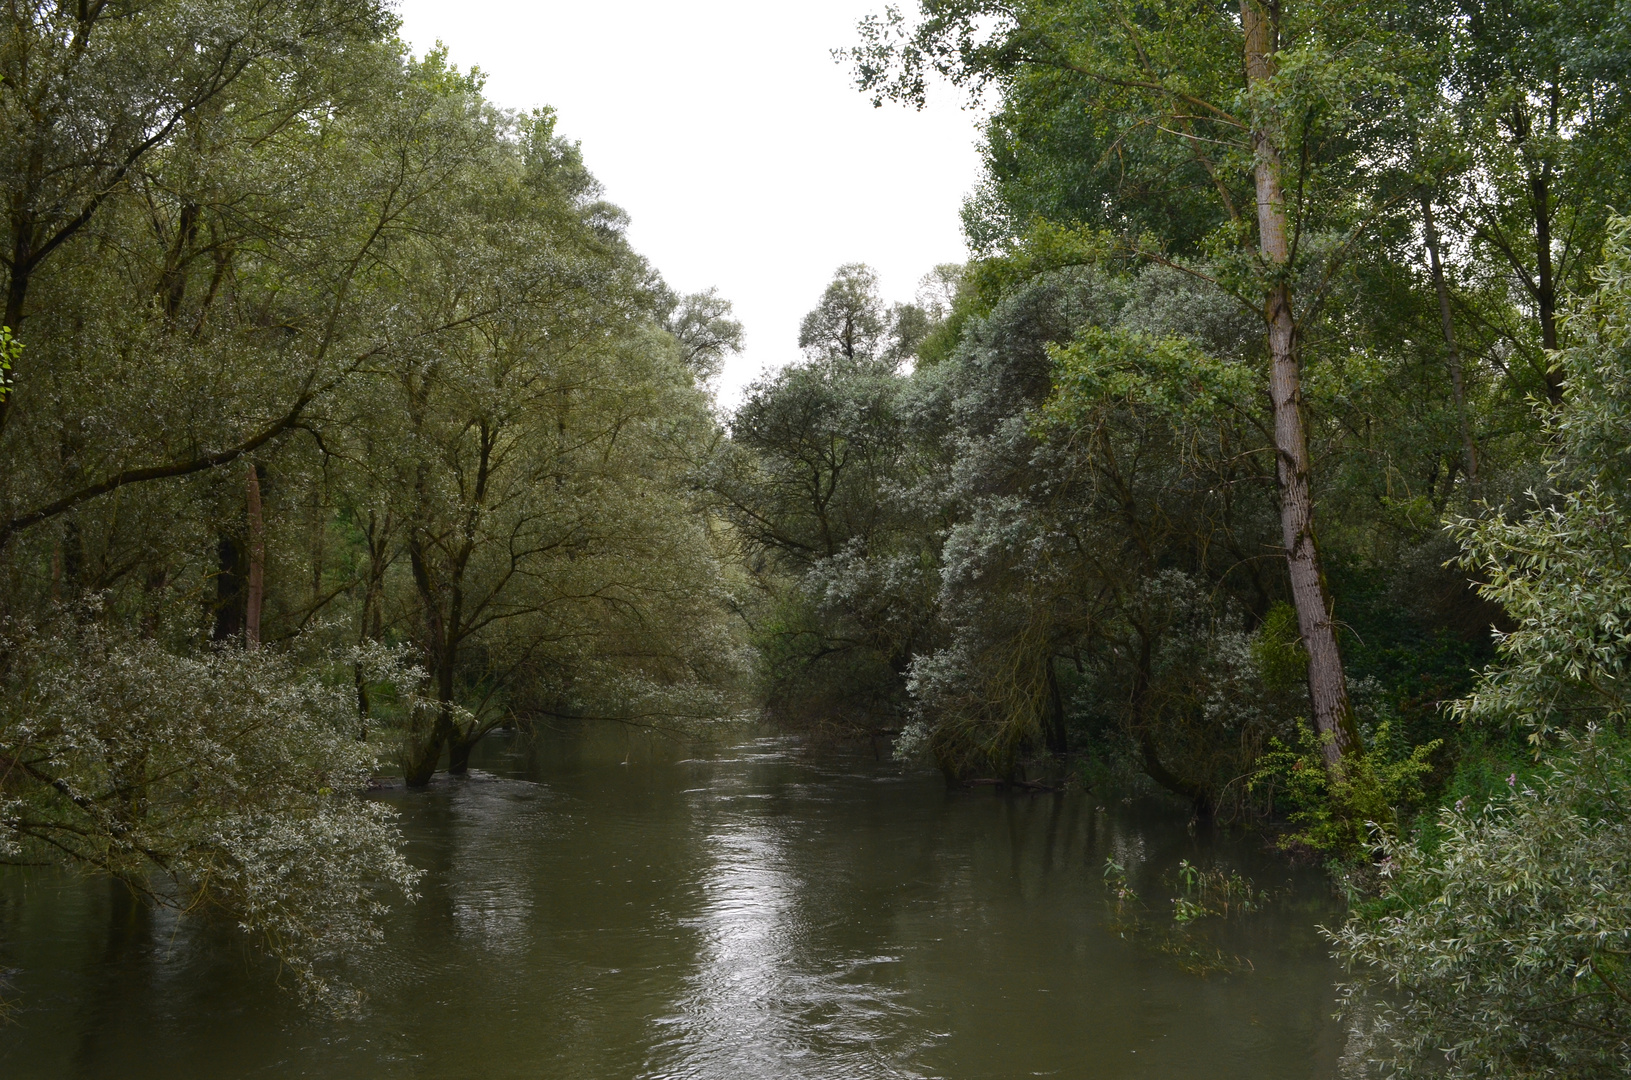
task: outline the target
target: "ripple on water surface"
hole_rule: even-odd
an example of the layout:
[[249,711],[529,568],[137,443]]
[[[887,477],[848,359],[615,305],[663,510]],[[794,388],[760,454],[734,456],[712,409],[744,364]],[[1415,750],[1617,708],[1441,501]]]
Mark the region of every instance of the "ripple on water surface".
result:
[[[387,788],[379,796],[401,809],[411,858],[428,872],[417,904],[392,913],[387,946],[367,959],[368,1014],[340,1024],[304,1016],[232,932],[161,919],[101,882],[32,871],[0,875],[0,968],[15,968],[16,1023],[0,1030],[0,1075],[7,1077],[243,1077],[810,1078],[1209,1077],[1333,1077],[1339,1049],[1330,963],[1313,927],[1336,914],[1316,877],[1295,874],[1249,841],[1197,841],[1168,807],[1075,794],[1027,796],[948,791],[936,775],[907,775],[868,754],[805,746],[789,738],[756,738],[708,755],[604,731],[484,744],[473,776],[418,792]],[[1265,910],[1236,923],[1176,936],[1163,910],[1172,871],[1182,859],[1225,861],[1277,893]],[[1109,910],[1101,872],[1107,856],[1124,864],[1151,909],[1135,920]]]

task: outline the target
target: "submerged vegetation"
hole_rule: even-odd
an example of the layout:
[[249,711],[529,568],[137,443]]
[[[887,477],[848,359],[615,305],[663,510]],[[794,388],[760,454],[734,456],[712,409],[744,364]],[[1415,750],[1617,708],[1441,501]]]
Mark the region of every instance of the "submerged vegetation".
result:
[[[1068,774],[1167,791],[1205,820],[1268,829],[1285,851],[1326,861],[1356,903],[1334,940],[1378,1062],[1398,1075],[1587,1076],[1629,1066],[1625,828],[1631,261],[1627,23],[1609,3],[1122,4],[1097,0],[929,0],[867,20],[845,59],[865,92],[922,107],[931,77],[983,95],[985,180],[964,207],[971,261],[933,269],[911,303],[888,304],[866,265],[843,265],[797,331],[801,359],[762,376],[726,416],[709,390],[742,331],[716,293],[677,296],[641,256],[552,113],[501,110],[441,52],[410,56],[376,0],[20,5],[0,18],[0,185],[9,208],[0,357],[0,860],[89,866],[179,910],[218,913],[260,938],[314,998],[350,1001],[338,963],[375,939],[382,906],[417,887],[389,813],[363,796],[371,776],[394,767],[411,787],[464,771],[483,736],[559,717],[667,726],[759,710],[795,729],[890,736],[901,760],[933,762],[953,783],[1031,784]],[[1228,868],[1182,864],[1171,928],[1249,913],[1267,898]],[[1114,861],[1105,872],[1118,915],[1140,903]]]

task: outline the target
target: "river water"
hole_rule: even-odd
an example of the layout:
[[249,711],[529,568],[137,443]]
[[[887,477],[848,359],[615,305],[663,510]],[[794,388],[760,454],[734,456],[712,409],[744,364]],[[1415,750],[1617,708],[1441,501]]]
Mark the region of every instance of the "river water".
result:
[[[1343,1039],[1332,1014],[1336,974],[1315,928],[1340,916],[1316,871],[1295,871],[1252,840],[1192,836],[1182,814],[1154,800],[1126,802],[1090,792],[1020,795],[948,790],[938,775],[909,773],[867,750],[810,747],[790,738],[758,737],[709,751],[606,730],[484,744],[472,778],[380,795],[400,807],[413,861],[428,871],[419,902],[391,914],[387,944],[366,960],[367,1012],[344,1022],[306,1015],[232,930],[179,922],[143,909],[103,881],[30,871],[0,876],[0,968],[11,968],[12,1022],[0,1029],[0,1078],[342,1077],[775,1080],[893,1078],[1327,1078],[1335,1075]],[[1170,918],[1179,861],[1236,868],[1272,895],[1259,912],[1182,927]],[[1142,900],[1117,912],[1102,876],[1107,857],[1121,863]]]

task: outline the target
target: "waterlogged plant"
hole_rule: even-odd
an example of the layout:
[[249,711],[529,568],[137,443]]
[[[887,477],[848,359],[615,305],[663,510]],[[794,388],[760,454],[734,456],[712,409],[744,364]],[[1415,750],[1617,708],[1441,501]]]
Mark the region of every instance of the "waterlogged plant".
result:
[[1106,858],[1103,875],[1107,888],[1114,899],[1118,914],[1136,904],[1140,901],[1137,892],[1133,889],[1126,869],[1123,865],[1112,858]]
[[306,1002],[340,1011],[355,1006],[360,995],[344,978],[344,967],[379,941],[388,898],[411,899],[420,874],[404,858],[392,810],[362,794],[377,764],[374,751],[357,737],[350,687],[328,685],[275,650],[220,649],[180,656],[151,639],[125,637],[96,621],[96,610],[77,610],[46,630],[15,621],[0,622],[0,863],[61,865],[110,875],[156,905],[238,926],[289,972]]
[[1346,926],[1328,935],[1354,978],[1343,990],[1349,1012],[1370,1017],[1370,1056],[1397,1076],[1537,1078],[1623,1075],[1631,1070],[1631,747],[1624,739],[1593,730],[1582,737],[1568,737],[1548,776],[1531,786],[1518,783],[1486,805],[1445,808],[1436,846],[1383,834],[1382,897],[1358,908]]
[[1280,839],[1282,849],[1304,848],[1344,863],[1363,858],[1376,847],[1375,830],[1397,831],[1402,810],[1419,803],[1423,796],[1422,777],[1432,768],[1431,757],[1441,744],[1440,739],[1412,748],[1385,719],[1377,725],[1366,756],[1346,758],[1328,767],[1323,736],[1316,735],[1306,724],[1300,724],[1294,746],[1275,738],[1260,759],[1251,784],[1253,791],[1265,791],[1275,803],[1288,809],[1288,818],[1297,828]]
[[1207,917],[1227,917],[1259,910],[1268,899],[1268,892],[1255,890],[1253,882],[1235,870],[1226,870],[1221,867],[1201,867],[1181,859],[1178,870],[1178,879],[1184,894],[1172,899],[1174,920],[1182,925]]
[[1185,860],[1179,863],[1179,877],[1184,883],[1185,895],[1174,900],[1175,925],[1144,922],[1139,894],[1132,886],[1127,868],[1113,858],[1106,858],[1103,875],[1111,906],[1110,928],[1121,938],[1141,941],[1144,946],[1173,959],[1182,970],[1196,976],[1250,970],[1250,961],[1226,954],[1203,935],[1197,934],[1193,923],[1209,915],[1224,915],[1254,910],[1268,899],[1266,893],[1253,894],[1251,882],[1235,872],[1199,868]]

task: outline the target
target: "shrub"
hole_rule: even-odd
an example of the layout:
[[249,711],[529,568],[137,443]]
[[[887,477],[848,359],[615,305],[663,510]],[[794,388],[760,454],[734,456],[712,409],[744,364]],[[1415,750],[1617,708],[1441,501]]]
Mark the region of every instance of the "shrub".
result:
[[1548,774],[1532,786],[1513,781],[1508,793],[1478,807],[1448,807],[1439,815],[1440,835],[1434,846],[1382,833],[1384,887],[1381,898],[1358,908],[1345,926],[1329,935],[1354,980],[1343,988],[1349,1012],[1370,1017],[1371,1059],[1398,1076],[1531,1078],[1631,1073],[1631,771],[1624,741],[1596,731],[1570,738]]

